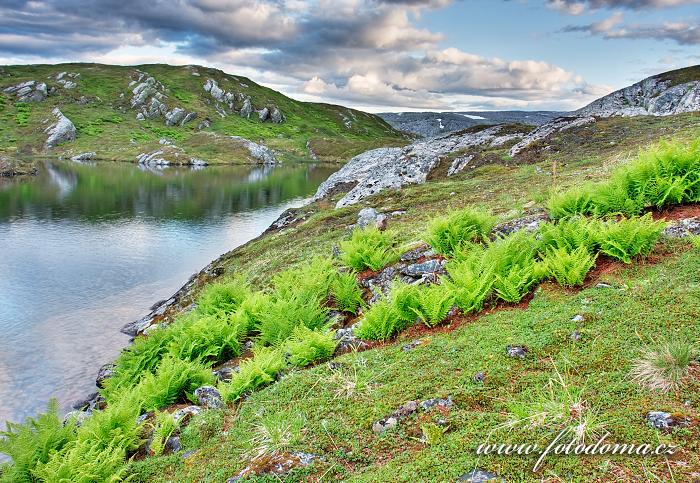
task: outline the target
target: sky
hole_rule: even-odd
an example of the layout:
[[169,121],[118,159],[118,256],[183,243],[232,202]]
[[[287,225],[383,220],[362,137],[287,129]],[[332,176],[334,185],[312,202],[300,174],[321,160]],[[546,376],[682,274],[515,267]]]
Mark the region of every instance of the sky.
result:
[[53,63],[78,61],[128,65],[157,62],[179,65],[206,65],[244,76],[299,100],[336,103],[369,111],[560,110],[576,109],[603,95],[654,74],[700,63],[700,0],[193,0],[0,0],[0,64]]

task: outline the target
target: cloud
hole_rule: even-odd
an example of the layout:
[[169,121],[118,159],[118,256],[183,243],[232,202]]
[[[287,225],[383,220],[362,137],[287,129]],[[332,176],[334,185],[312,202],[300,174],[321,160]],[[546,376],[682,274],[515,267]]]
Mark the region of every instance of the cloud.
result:
[[682,6],[700,4],[700,0],[545,0],[548,7],[570,15],[581,15],[587,8],[594,9],[604,8],[609,9],[630,9],[634,10],[651,9],[659,9]]
[[566,26],[563,31],[567,32],[582,32],[600,36],[606,39],[642,39],[669,40],[682,45],[700,45],[700,28],[697,22],[666,22],[658,24],[623,24],[624,19],[622,13],[618,12],[604,20],[585,25]]
[[[552,64],[535,59],[508,60],[481,56],[443,45],[447,38],[441,33],[419,26],[417,22],[425,11],[443,8],[451,4],[450,0],[252,0],[100,0],[98,8],[87,8],[84,0],[6,0],[0,6],[0,55],[7,59],[108,61],[118,63],[169,61],[184,63],[204,63],[252,77],[298,97],[383,108],[457,109],[475,102],[485,106],[489,100],[512,105],[540,105],[559,102],[584,104],[590,100],[591,87],[574,73]],[[561,7],[578,8],[566,0],[557,0]]]

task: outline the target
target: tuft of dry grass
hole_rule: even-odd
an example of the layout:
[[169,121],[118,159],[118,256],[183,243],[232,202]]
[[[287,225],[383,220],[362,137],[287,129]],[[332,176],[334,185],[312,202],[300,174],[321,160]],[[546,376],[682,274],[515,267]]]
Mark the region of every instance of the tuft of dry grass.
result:
[[632,380],[649,389],[667,393],[678,389],[681,385],[691,366],[698,362],[699,354],[694,344],[685,340],[678,340],[664,343],[654,348],[645,349],[639,359],[634,362],[630,373]]

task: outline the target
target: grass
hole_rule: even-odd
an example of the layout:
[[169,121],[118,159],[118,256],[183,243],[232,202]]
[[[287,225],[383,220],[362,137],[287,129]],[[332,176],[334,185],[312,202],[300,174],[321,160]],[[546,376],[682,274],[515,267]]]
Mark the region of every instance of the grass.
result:
[[[57,89],[45,101],[36,103],[15,103],[12,97],[4,96],[0,112],[8,122],[0,131],[0,155],[19,150],[30,156],[42,155],[46,136],[40,121],[50,117],[51,108],[58,106],[77,128],[77,140],[52,149],[53,155],[67,157],[83,152],[96,151],[101,158],[132,162],[139,153],[154,151],[160,147],[158,140],[163,137],[175,141],[184,153],[184,160],[193,157],[205,159],[210,164],[250,164],[249,152],[237,146],[231,147],[230,136],[236,135],[265,144],[277,151],[283,160],[311,160],[305,143],[310,142],[317,157],[323,161],[344,161],[363,151],[381,146],[406,144],[408,140],[378,117],[339,106],[296,101],[246,78],[203,67],[195,67],[201,76],[194,76],[188,66],[144,65],[132,67],[74,63],[57,65],[6,66],[0,88],[28,80],[40,80]],[[168,108],[178,106],[198,113],[198,119],[182,127],[165,127],[163,119],[136,121],[136,111],[130,107],[131,89],[128,85],[136,69],[147,72],[164,85]],[[222,88],[248,96],[256,108],[266,105],[277,105],[286,118],[282,124],[261,123],[256,115],[247,120],[234,113],[221,119],[203,86],[205,79],[214,78]],[[66,90],[49,77],[63,71],[81,73],[74,89]],[[201,132],[195,128],[205,117],[213,121],[210,127]],[[350,127],[346,126],[344,116],[353,120]],[[82,96],[88,100],[87,104],[77,104]]]
[[656,347],[645,349],[640,356],[633,364],[631,372],[632,379],[643,386],[653,390],[664,392],[674,391],[678,389],[687,375],[691,365],[700,361],[700,354],[697,349],[696,345],[686,340],[676,340],[661,344]]

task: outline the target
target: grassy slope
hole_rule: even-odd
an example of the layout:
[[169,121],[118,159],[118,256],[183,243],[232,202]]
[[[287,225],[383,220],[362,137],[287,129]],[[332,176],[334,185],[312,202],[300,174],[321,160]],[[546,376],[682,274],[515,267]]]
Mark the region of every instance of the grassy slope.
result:
[[[43,121],[50,117],[51,110],[57,105],[76,126],[79,135],[75,142],[62,145],[51,151],[59,156],[95,150],[102,158],[131,161],[140,153],[158,149],[161,136],[173,140],[191,156],[200,157],[212,163],[225,163],[247,161],[246,153],[232,146],[223,136],[237,135],[256,141],[260,141],[277,150],[287,159],[308,158],[306,144],[308,140],[316,153],[323,160],[343,160],[366,149],[378,146],[405,143],[404,138],[378,117],[339,106],[295,101],[273,90],[263,87],[244,77],[228,75],[216,69],[152,65],[129,67],[92,64],[64,64],[58,65],[7,66],[0,69],[0,89],[29,79],[57,87],[57,92],[42,102],[17,106],[13,96],[0,93],[0,154],[20,158],[41,153],[46,138]],[[131,93],[128,85],[135,68],[147,72],[165,85],[169,99],[166,103],[169,108],[179,106],[198,113],[198,118],[183,127],[166,127],[162,119],[136,121],[136,111],[129,108]],[[208,77],[217,80],[222,89],[245,93],[251,97],[253,106],[277,105],[286,118],[283,124],[261,123],[255,113],[247,120],[234,113],[223,119],[216,112],[210,96],[202,87]],[[81,73],[77,88],[65,90],[51,77],[63,71]],[[206,133],[197,132],[196,127],[206,116],[214,122]],[[91,100],[86,106],[76,102],[84,95]],[[352,120],[351,128],[345,126],[346,118]],[[191,75],[194,68],[200,75]]]
[[[290,448],[322,454],[326,461],[295,474],[301,479],[308,471],[316,478],[345,477],[365,481],[412,480],[416,471],[422,481],[451,480],[476,466],[495,471],[511,481],[530,480],[532,459],[486,458],[477,462],[472,450],[505,419],[509,402],[527,401],[558,372],[566,373],[568,387],[584,389],[586,402],[616,441],[657,443],[657,439],[681,445],[684,449],[668,464],[662,459],[558,458],[549,460],[537,478],[587,480],[591,475],[610,481],[643,475],[648,478],[687,480],[692,472],[700,471],[697,427],[663,436],[647,427],[643,418],[648,410],[681,411],[698,419],[698,381],[667,397],[645,391],[627,380],[630,364],[641,348],[655,340],[679,336],[698,337],[700,256],[685,243],[660,247],[668,255],[654,264],[625,269],[602,277],[623,291],[589,288],[576,294],[546,284],[528,307],[494,313],[442,334],[442,329],[427,337],[428,343],[406,353],[399,348],[415,336],[405,335],[381,348],[338,359],[343,365],[338,374],[324,365],[311,370],[294,372],[283,381],[257,393],[226,415],[226,432],[205,442],[199,452],[185,461],[176,456],[134,464],[138,481],[220,481],[237,473],[243,467],[254,427],[266,413],[292,426],[301,419],[304,428]],[[536,164],[515,166],[506,158],[501,164],[482,167],[449,179],[436,179],[424,185],[382,194],[366,203],[383,211],[406,209],[406,214],[390,222],[405,242],[419,239],[428,220],[454,206],[481,205],[506,218],[519,215],[527,205],[541,204],[553,188],[571,187],[585,180],[604,179],[608,172],[660,137],[673,135],[681,139],[696,136],[700,116],[694,114],[664,118],[610,119],[560,136],[553,150],[530,159]],[[229,273],[245,272],[260,286],[267,284],[268,274],[318,254],[329,254],[333,245],[346,236],[362,205],[333,211],[332,201],[307,207],[308,219],[299,225],[263,237],[235,251],[220,262]],[[439,445],[428,447],[414,439],[423,421],[412,417],[382,437],[371,432],[371,423],[389,413],[408,400],[449,395],[455,398],[456,405],[446,417],[451,428]],[[546,440],[552,432],[527,430],[496,434],[510,442]],[[524,362],[505,357],[505,345],[526,344],[532,352]],[[352,397],[339,396],[339,389],[357,383],[357,389]],[[482,386],[471,381],[477,371],[487,372],[487,382]],[[584,337],[574,344],[568,336],[578,328]],[[571,318],[580,313],[587,319],[579,327]]]

